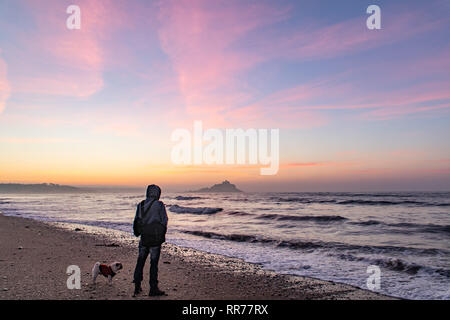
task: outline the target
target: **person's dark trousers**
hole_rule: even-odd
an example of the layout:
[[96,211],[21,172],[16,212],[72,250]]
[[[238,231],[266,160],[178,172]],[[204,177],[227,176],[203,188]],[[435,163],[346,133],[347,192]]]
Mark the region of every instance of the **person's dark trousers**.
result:
[[143,246],[141,242],[139,242],[139,253],[135,270],[134,275],[134,284],[140,284],[143,279],[143,269],[147,258],[150,253],[150,276],[149,282],[151,290],[158,287],[158,264],[161,250],[161,246],[153,247],[147,247]]

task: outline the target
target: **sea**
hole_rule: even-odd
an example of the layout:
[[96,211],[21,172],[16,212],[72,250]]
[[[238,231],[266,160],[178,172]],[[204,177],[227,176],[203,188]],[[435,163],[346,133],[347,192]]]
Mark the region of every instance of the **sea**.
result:
[[[450,192],[318,193],[272,193],[164,193],[161,200],[165,203],[169,219],[167,242],[180,246],[242,259],[278,273],[310,277],[344,283],[396,297],[411,299],[450,299]],[[87,192],[60,194],[0,194],[0,211],[5,215],[26,217],[39,220],[87,225],[119,230],[131,235],[136,206],[143,198],[143,192]],[[374,276],[378,276],[379,282],[374,281]]]

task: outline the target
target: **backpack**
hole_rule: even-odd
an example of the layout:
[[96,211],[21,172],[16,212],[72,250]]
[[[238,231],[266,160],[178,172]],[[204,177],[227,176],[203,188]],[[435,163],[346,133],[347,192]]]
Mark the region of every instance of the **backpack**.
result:
[[[151,208],[153,204],[156,200],[152,201],[146,211],[144,211],[144,204],[145,200],[140,203],[140,214],[143,217],[140,217],[140,226],[139,226],[141,237],[141,242],[143,246],[148,247],[155,247],[160,245],[165,242],[165,238],[166,228],[162,223],[158,221],[154,221],[149,224],[142,224],[142,218],[145,217],[148,212]],[[160,215],[160,221],[162,218]]]

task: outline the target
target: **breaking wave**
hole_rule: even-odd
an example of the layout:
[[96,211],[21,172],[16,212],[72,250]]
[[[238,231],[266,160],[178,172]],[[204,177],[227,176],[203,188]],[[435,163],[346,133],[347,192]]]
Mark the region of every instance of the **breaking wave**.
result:
[[342,252],[347,251],[354,251],[373,254],[390,253],[413,253],[419,255],[432,255],[449,252],[439,249],[406,247],[394,246],[378,246],[358,245],[335,242],[312,241],[296,240],[285,240],[275,239],[252,235],[240,234],[223,234],[214,232],[195,230],[184,230],[183,233],[189,234],[206,238],[242,242],[271,244],[277,247],[284,247],[294,249],[326,249],[332,251],[338,250]]
[[418,232],[435,233],[450,233],[450,225],[423,224],[407,223],[386,223],[376,220],[366,220],[368,221],[354,222],[349,222],[350,224],[366,226],[377,225],[387,226],[390,227],[405,228],[405,232],[411,232],[411,229],[416,229],[414,230]]
[[375,200],[353,199],[346,200],[330,199],[315,199],[299,197],[290,197],[286,198],[280,197],[272,197],[271,200],[278,202],[295,202],[305,204],[326,204],[349,205],[362,205],[379,206],[402,205],[427,206],[447,207],[450,206],[450,203],[430,202],[407,200],[392,201],[390,200]]
[[334,222],[347,220],[347,218],[337,215],[332,215],[314,216],[292,215],[287,215],[269,214],[265,214],[257,217],[259,219],[263,219],[281,221],[306,221],[329,222]]
[[178,213],[202,214],[214,214],[223,210],[223,208],[200,207],[188,207],[176,205],[171,205],[169,209],[171,212]]
[[174,198],[177,200],[193,200],[202,199],[201,197],[193,196],[178,196]]

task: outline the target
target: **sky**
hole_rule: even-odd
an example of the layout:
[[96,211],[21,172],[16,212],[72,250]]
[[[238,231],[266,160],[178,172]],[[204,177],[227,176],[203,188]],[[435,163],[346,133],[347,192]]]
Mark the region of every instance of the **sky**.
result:
[[[450,190],[450,0],[414,1],[333,1],[167,0],[159,1],[137,0],[0,0],[0,182],[31,183],[48,182],[73,185],[138,186],[155,183],[168,190],[184,190],[229,180],[245,191],[343,191]],[[260,165],[176,165],[171,161],[172,133],[178,128],[192,130],[195,119],[202,121],[204,128],[280,129],[280,166],[277,175],[260,175]],[[72,31],[66,27],[67,7],[74,4],[81,9],[81,29]],[[369,30],[366,25],[368,5],[377,4],[381,10],[381,29]]]

